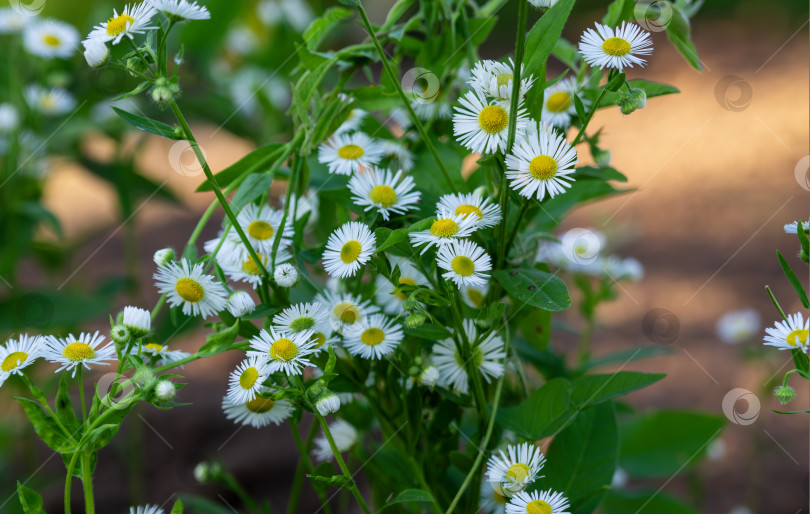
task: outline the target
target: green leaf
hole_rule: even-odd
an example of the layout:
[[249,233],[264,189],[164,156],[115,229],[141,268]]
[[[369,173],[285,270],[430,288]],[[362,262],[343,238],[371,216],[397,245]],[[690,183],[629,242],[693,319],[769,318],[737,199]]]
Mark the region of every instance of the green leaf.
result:
[[162,122],[139,116],[117,108],[113,106],[113,110],[124,120],[131,125],[140,130],[175,140],[181,140],[185,138],[173,127]]
[[170,514],[183,514],[184,507],[183,506],[182,502],[179,498],[174,504],[171,509]]
[[575,46],[563,38],[559,38],[555,43],[555,45],[551,54],[559,60],[569,68],[576,68],[581,58]]
[[179,496],[183,503],[191,513],[219,514],[233,514],[233,509],[227,507],[222,503],[215,502],[202,497],[186,494],[181,494]]
[[575,169],[575,178],[585,177],[596,178],[604,180],[612,180],[624,182],[627,182],[627,178],[625,175],[611,167],[606,167],[598,168],[590,166],[584,166]]
[[605,374],[586,375],[577,379],[572,382],[572,391],[571,400],[574,405],[582,408],[592,406],[618,397],[648,386],[664,378],[665,374],[652,374],[629,371],[621,371],[615,373]]
[[114,423],[110,424],[105,424],[97,427],[85,435],[82,442],[82,451],[95,452],[106,446],[112,439],[119,429],[119,425]]
[[39,493],[32,489],[24,486],[17,480],[17,492],[24,514],[44,514],[45,512],[43,508],[43,499]]
[[667,37],[692,67],[699,71],[702,71],[702,66],[693,43],[692,43],[690,34],[691,30],[689,20],[681,9],[676,4],[669,4],[672,9],[672,17],[666,29]]
[[622,424],[620,428],[621,439],[620,448],[620,466],[632,476],[640,478],[668,477],[688,465],[693,464],[706,448],[720,433],[724,424],[724,419],[718,416],[692,411],[662,410],[644,413]]
[[791,350],[794,363],[797,370],[806,375],[810,372],[809,356],[800,349]]
[[209,335],[207,341],[198,351],[198,353],[203,353],[210,356],[223,352],[231,348],[237,337],[239,329],[239,324],[235,322],[235,324],[219,332]]
[[[215,174],[215,178],[218,185],[222,188],[226,187],[243,176],[264,170],[270,166],[273,161],[280,157],[283,152],[285,145],[281,144],[270,144],[257,148],[223,170]],[[206,180],[197,188],[197,192],[209,191],[213,190],[212,184]]]
[[303,35],[303,39],[308,50],[312,51],[316,50],[328,33],[338,26],[341,21],[353,15],[353,11],[342,8],[335,7],[326,10],[322,16],[314,20],[306,30]]
[[667,346],[642,346],[622,350],[589,360],[579,368],[582,372],[599,367],[618,363],[625,364],[637,360],[667,355],[674,353],[673,349]]
[[643,491],[613,490],[608,492],[600,505],[601,511],[613,514],[646,514],[650,513],[661,514],[698,514],[699,511],[685,504],[678,499],[660,491]]
[[449,338],[451,335],[444,326],[437,325],[427,323],[419,327],[415,328],[404,327],[405,335],[413,336],[421,339],[425,339],[437,341]]
[[58,219],[53,213],[37,202],[31,201],[27,202],[24,202],[16,207],[17,211],[18,212],[41,224],[50,228],[57,237],[62,238],[64,236],[61,224]]
[[398,0],[390,9],[384,23],[380,28],[382,32],[390,30],[409,9],[414,4],[415,0]]
[[112,101],[116,102],[139,94],[146,90],[150,85],[150,81],[143,81],[137,86],[132,90],[126,93],[121,94]]
[[614,0],[610,5],[606,14],[603,18],[602,23],[611,27],[615,27],[623,21],[632,21],[634,18],[634,0]]
[[543,470],[544,477],[538,481],[539,487],[564,491],[574,509],[574,513],[589,513],[595,508],[604,492],[609,488],[615,471],[618,445],[618,436],[613,404],[609,402],[581,412],[574,422],[553,438],[547,453],[547,463]]
[[[319,478],[332,478],[335,474],[335,467],[329,462],[321,462],[313,471],[313,476],[317,476]],[[315,479],[311,484],[314,489],[319,492],[324,492],[329,489],[330,485],[329,483],[322,480]]]
[[543,351],[547,349],[550,342],[552,313],[547,310],[534,307],[530,307],[528,315],[523,318],[518,325],[518,327],[525,339],[537,349]]
[[416,502],[425,503],[434,503],[435,501],[431,494],[421,489],[408,489],[401,492],[396,496],[385,504],[378,512],[382,511],[387,508],[400,503],[412,503]]
[[513,298],[523,303],[554,312],[562,311],[570,307],[571,302],[567,287],[563,281],[558,277],[549,273],[531,268],[520,268],[509,270],[496,270],[492,275]]
[[81,422],[75,414],[69,394],[69,374],[63,373],[60,378],[58,390],[55,402],[55,414],[66,428],[77,433],[77,437],[80,435],[79,430],[81,426]]
[[[680,92],[677,88],[669,85],[643,80],[637,79],[628,81],[627,82],[630,87],[636,89],[642,89],[646,92],[648,100],[650,98],[672,94],[676,94]],[[610,107],[617,105],[619,98],[618,93],[612,92],[607,92],[604,97],[600,105],[600,109]]]
[[536,440],[553,434],[572,419],[569,413],[571,386],[569,382],[562,378],[557,378],[550,381],[529,395],[523,403],[516,407],[501,408],[498,412],[496,418],[501,427],[513,431],[520,436],[530,440]]
[[799,220],[797,223],[797,235],[800,242],[800,246],[805,255],[810,254],[810,242],[808,239],[808,234],[803,228],[802,222]]
[[[790,265],[779,251],[777,249],[777,256],[781,267],[788,280],[797,294],[801,303],[806,310],[808,307],[808,296],[804,289],[802,284],[793,271]],[[802,231],[800,227],[799,231]]]
[[232,210],[237,214],[245,206],[261,195],[267,193],[274,178],[273,175],[266,173],[255,173],[246,177],[235,193],[230,203]]
[[61,430],[53,419],[47,415],[40,405],[32,400],[20,397],[13,398],[18,401],[40,439],[53,450],[59,453],[70,453],[75,450],[75,442],[70,440]]
[[608,81],[605,87],[606,91],[614,92],[618,91],[618,90],[624,83],[627,76],[623,73],[617,73]]
[[582,101],[578,95],[574,95],[574,100],[575,108],[577,115],[581,120],[585,120],[587,117],[587,113],[585,109],[584,105]]

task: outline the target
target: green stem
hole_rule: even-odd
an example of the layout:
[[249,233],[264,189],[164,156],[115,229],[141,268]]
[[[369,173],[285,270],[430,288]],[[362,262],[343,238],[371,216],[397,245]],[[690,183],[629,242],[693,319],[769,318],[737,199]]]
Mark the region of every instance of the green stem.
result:
[[[309,454],[318,426],[315,422],[311,423],[307,436],[306,441],[302,441],[298,428],[298,424],[290,420],[290,427],[292,432],[301,457],[297,466],[286,512],[292,514],[298,511],[298,505],[305,472],[313,473],[314,469]],[[321,501],[322,507],[326,514],[331,514],[331,509],[323,492],[315,491]]]
[[602,90],[596,100],[591,110],[588,114],[585,120],[583,121],[582,126],[576,137],[571,144],[572,147],[574,147],[578,144],[585,133],[587,127],[594,115],[598,108],[601,101],[607,92],[607,88],[605,86]]
[[377,38],[361,2],[359,0],[356,5],[364,26],[372,41],[384,67],[402,100],[411,120],[434,159],[443,175],[449,189],[454,193],[458,193],[458,190],[436,149],[425,128],[417,116],[411,105],[410,101],[402,88],[401,84],[396,72],[387,58],[381,44]]
[[459,297],[458,292],[454,285],[450,284],[448,288],[450,291],[450,300],[451,312],[461,338],[463,351],[462,353],[467,371],[468,376],[473,385],[473,395],[482,428],[484,422],[487,418],[486,404],[487,404],[480,378],[480,374],[472,357],[473,353],[473,342],[469,341],[458,306]]
[[79,452],[77,451],[72,454],[71,458],[67,467],[67,472],[65,484],[64,495],[64,506],[65,514],[71,514],[71,507],[70,503],[72,479],[75,467],[77,461],[79,456]]
[[159,299],[156,304],[151,313],[151,320],[154,321],[157,315],[166,301],[166,294],[163,294]]
[[95,510],[94,505],[93,487],[92,482],[93,477],[92,476],[90,455],[85,453],[86,454],[82,454],[82,478],[85,503],[85,514],[94,514]]
[[505,248],[504,255],[504,259],[506,259],[512,247],[517,234],[518,234],[520,225],[523,218],[530,204],[531,200],[526,199],[523,203],[518,213],[518,217],[515,224],[514,229],[511,233],[507,241]]
[[125,36],[124,40],[125,38],[129,42],[133,49],[140,59],[144,65],[146,69],[148,69],[153,76],[153,78],[148,80],[154,80],[155,75],[154,71],[137,46],[131,38]]
[[359,505],[365,514],[371,514],[369,508],[359,491],[351,473],[344,461],[340,452],[335,443],[332,435],[325,418],[316,412],[316,416],[329,443],[342,474],[349,480],[349,488]]
[[586,363],[590,358],[590,351],[592,336],[595,324],[593,317],[587,317],[583,329],[580,335],[578,346],[578,362],[581,364]]
[[247,238],[228,202],[218,184],[191,130],[177,104],[173,98],[170,105],[177,120],[180,124],[186,138],[193,150],[198,161],[202,167],[207,179],[211,184],[216,197],[241,240],[261,271],[263,276],[268,277],[268,271]]
[[248,493],[236,479],[236,478],[224,469],[220,474],[220,478],[223,484],[230,488],[238,496],[249,512],[254,512],[258,513],[259,511],[255,502]]
[[[289,213],[292,194],[296,189],[299,175],[303,161],[302,157],[298,156],[294,160],[287,186],[284,209],[281,221],[274,238],[271,256],[271,265],[275,268],[275,259],[286,225]],[[296,199],[296,212],[300,199],[300,190]]]
[[78,383],[81,402],[81,409],[83,424],[87,424],[87,416],[85,400],[85,396],[83,384],[83,378],[82,367],[80,364],[77,368],[78,378]]

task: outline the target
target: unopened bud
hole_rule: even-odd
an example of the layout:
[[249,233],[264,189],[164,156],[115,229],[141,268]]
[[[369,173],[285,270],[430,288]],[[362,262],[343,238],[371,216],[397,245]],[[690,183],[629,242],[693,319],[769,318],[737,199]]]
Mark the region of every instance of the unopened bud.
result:
[[796,391],[792,387],[788,385],[783,385],[778,387],[774,391],[774,395],[776,399],[780,402],[780,404],[784,405],[790,402],[794,399],[796,395]]
[[419,312],[414,312],[409,314],[405,321],[406,326],[410,328],[417,328],[421,326],[425,323],[426,319],[425,315]]
[[151,94],[153,101],[159,105],[167,105],[172,101],[173,97],[172,90],[168,87],[160,86],[152,88]]
[[435,386],[439,379],[439,373],[438,369],[434,366],[427,366],[421,373],[419,377],[420,382],[424,385],[430,387]]

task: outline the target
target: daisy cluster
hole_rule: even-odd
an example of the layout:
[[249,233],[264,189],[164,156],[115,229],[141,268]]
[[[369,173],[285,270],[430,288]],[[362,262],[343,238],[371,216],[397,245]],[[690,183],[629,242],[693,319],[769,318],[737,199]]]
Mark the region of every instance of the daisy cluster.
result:
[[535,261],[550,264],[566,271],[603,278],[612,281],[628,280],[637,281],[644,277],[644,268],[637,259],[631,257],[623,258],[605,252],[606,242],[605,235],[596,230],[583,228],[573,228],[559,236],[556,241],[547,241],[541,244],[537,250]]

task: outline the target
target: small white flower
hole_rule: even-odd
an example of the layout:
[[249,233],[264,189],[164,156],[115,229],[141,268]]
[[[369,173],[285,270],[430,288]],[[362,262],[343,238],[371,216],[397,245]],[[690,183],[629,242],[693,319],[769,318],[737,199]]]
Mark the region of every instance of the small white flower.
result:
[[325,350],[329,344],[336,344],[337,340],[333,337],[333,330],[329,320],[329,314],[326,307],[319,302],[295,304],[285,309],[273,318],[273,322],[277,329],[284,332],[295,334],[306,331],[311,331],[311,339],[314,343],[313,354],[317,354]]
[[157,385],[155,389],[155,395],[159,400],[167,402],[173,400],[176,395],[176,389],[174,384],[169,380],[161,380]]
[[[375,279],[375,298],[378,305],[388,314],[397,316],[403,313],[403,304],[407,299],[406,295],[400,292],[394,292],[395,288],[389,279],[382,275],[378,275]],[[398,267],[400,272],[399,285],[428,285],[429,281],[409,260],[399,257],[389,257],[391,269]]]
[[380,359],[385,355],[392,352],[404,337],[401,325],[383,314],[374,314],[362,323],[353,325],[344,331],[344,346],[349,353],[367,359]]
[[545,457],[534,444],[524,443],[517,445],[509,445],[506,452],[500,450],[497,454],[493,454],[488,461],[487,478],[497,492],[509,497],[525,489],[525,487],[536,479],[543,477],[538,475],[545,463]]
[[383,155],[383,148],[373,139],[360,131],[349,134],[335,134],[327,141],[319,146],[318,161],[327,166],[329,173],[343,175],[350,175],[358,173],[378,164]]
[[441,196],[437,206],[437,214],[441,214],[441,212],[449,212],[458,215],[473,217],[477,221],[476,228],[488,228],[499,224],[501,220],[501,213],[500,206],[496,204],[476,193],[468,194],[448,194]]
[[492,269],[491,259],[485,250],[472,241],[464,240],[460,241],[454,241],[450,244],[441,246],[437,254],[437,266],[446,271],[442,276],[447,280],[451,280],[460,288],[464,286],[477,285],[481,286],[487,283],[489,276],[486,272]]
[[394,141],[384,140],[381,144],[383,155],[391,160],[391,167],[408,172],[412,170],[414,165],[414,155],[402,145]]
[[387,222],[391,213],[402,214],[408,211],[416,209],[421,196],[420,192],[414,190],[415,184],[412,177],[407,176],[403,177],[403,171],[399,170],[394,174],[388,170],[380,170],[373,168],[366,172],[353,175],[349,182],[348,186],[353,195],[352,202],[361,207],[365,207],[365,212],[375,208]]
[[234,291],[229,297],[227,307],[230,313],[235,317],[240,318],[248,315],[255,310],[255,303],[251,295],[245,291]]
[[551,514],[571,514],[568,510],[570,506],[568,499],[560,492],[556,492],[552,490],[546,490],[547,491],[518,492],[510,501],[506,506],[506,514],[546,513]]
[[148,0],[152,7],[158,11],[164,12],[167,16],[176,18],[182,20],[201,20],[210,19],[210,13],[206,7],[198,5],[196,1],[189,2],[186,0]]
[[810,227],[810,222],[806,221],[795,221],[784,225],[784,229],[785,233],[790,234],[798,234],[798,228],[800,222],[803,229],[806,233],[808,231],[808,227]]
[[10,34],[22,31],[32,18],[11,8],[0,8],[0,34]]
[[489,284],[488,282],[482,285],[476,285],[464,286],[460,288],[461,297],[465,304],[475,309],[479,309],[483,307],[489,290]]
[[158,267],[165,265],[174,260],[175,254],[174,250],[171,248],[163,248],[155,252],[153,256],[153,260]]
[[147,334],[151,329],[151,315],[150,311],[132,306],[126,306],[123,310],[123,325],[136,337],[141,337]]
[[359,222],[347,222],[330,235],[323,256],[324,268],[331,277],[344,278],[354,276],[360,268],[368,262],[377,247],[375,237],[367,225]]
[[451,244],[461,238],[469,237],[478,227],[478,222],[476,217],[463,214],[457,215],[451,212],[440,210],[436,220],[434,221],[429,229],[412,233],[409,236],[413,245],[416,246],[426,245],[420,253],[423,254],[434,245],[440,247]]
[[94,68],[99,68],[103,66],[108,62],[110,54],[109,48],[104,41],[96,39],[92,39],[81,42],[84,48],[83,55],[89,67]]
[[804,320],[802,313],[799,312],[788,316],[786,321],[779,321],[775,322],[774,327],[765,329],[767,335],[764,337],[765,345],[773,346],[783,350],[801,349],[804,353],[808,353],[808,336],[810,333],[810,320]]
[[627,486],[630,478],[627,472],[623,468],[617,467],[614,472],[611,482],[611,487],[617,489],[621,489]]
[[601,232],[591,229],[577,227],[569,230],[560,237],[560,248],[564,261],[558,265],[572,272],[578,272],[597,276],[603,272],[601,254],[605,244],[605,237]]
[[343,334],[344,330],[356,324],[362,325],[368,316],[379,312],[379,308],[371,304],[371,302],[360,298],[350,294],[339,294],[329,290],[326,290],[315,297],[315,301],[324,305],[329,311],[329,322],[336,333]]
[[0,386],[12,375],[22,375],[22,369],[30,365],[37,359],[43,356],[46,349],[45,342],[41,336],[29,336],[26,334],[21,334],[18,339],[12,339],[7,341],[4,346],[0,346]]
[[602,268],[605,275],[612,280],[626,280],[637,281],[644,277],[644,268],[638,260],[632,257],[623,259],[610,255],[602,261]]
[[282,287],[289,288],[294,286],[298,279],[298,272],[292,264],[286,263],[278,265],[274,271],[274,279],[277,284]]
[[271,326],[268,331],[264,329],[250,341],[250,350],[247,355],[266,359],[269,373],[281,371],[289,375],[301,375],[305,367],[313,365],[307,357],[314,352],[315,343],[312,339],[313,332],[309,329],[296,333],[289,333],[282,331],[277,331]]
[[[554,6],[559,0],[528,0],[530,4],[536,7],[541,8],[549,8]],[[557,514],[555,510],[554,514]]]
[[[346,120],[335,130],[334,134],[340,134],[359,130],[363,121],[368,114],[366,111],[358,108],[353,108],[350,112]],[[348,98],[342,94],[338,96],[345,98]]]
[[[490,105],[483,95],[474,91],[470,91],[463,97],[459,99],[461,107],[456,107],[453,119],[454,134],[458,142],[474,153],[489,154],[506,151],[510,111],[508,106]],[[529,122],[525,109],[519,108],[517,114],[517,131],[523,131]]]
[[[514,62],[510,57],[508,64],[490,60],[478,61],[471,71],[472,77],[469,82],[470,86],[481,95],[492,97],[498,101],[498,105],[506,108],[510,106],[513,84]],[[521,78],[519,92],[519,104],[521,104],[535,79],[530,75]]]
[[[292,404],[287,400],[282,399],[278,400],[257,396],[252,400],[242,403],[233,403],[227,395],[222,399],[222,407],[228,420],[232,420],[236,423],[252,426],[256,428],[261,428],[271,423],[278,425],[288,418],[292,413],[294,409]],[[263,394],[272,392],[268,387],[261,387],[258,392]]]
[[[222,259],[226,261],[220,264],[223,270],[231,280],[238,282],[242,281],[251,284],[255,290],[261,285],[263,281],[262,269],[257,265],[257,261],[250,255],[247,255],[242,262],[232,262],[228,259]],[[257,254],[265,270],[270,268],[271,264],[268,256],[261,254]]]
[[330,392],[320,397],[316,402],[316,408],[321,416],[325,416],[331,413],[337,412],[339,409],[341,404],[340,399],[336,394]]
[[508,498],[507,498],[493,489],[486,481],[482,481],[479,506],[482,512],[486,514],[505,514],[506,503],[508,502]]
[[653,50],[653,44],[649,33],[643,30],[637,24],[623,22],[621,26],[614,29],[608,26],[597,23],[595,25],[596,29],[586,29],[581,38],[579,45],[579,52],[587,63],[593,67],[618,69],[620,72],[637,64],[643,67],[646,61],[637,55],[650,55]]
[[26,51],[35,56],[46,58],[61,58],[65,59],[71,57],[78,47],[80,37],[78,31],[70,24],[51,19],[40,20],[26,26],[23,33],[23,41]]
[[8,133],[16,130],[19,125],[19,114],[17,109],[10,103],[0,103],[0,134]]
[[130,514],[164,514],[164,510],[159,507],[155,505],[143,505],[145,506],[130,507]]
[[761,323],[760,313],[753,309],[742,309],[744,310],[732,311],[723,314],[717,322],[716,331],[719,338],[724,342],[730,344],[736,344],[746,342],[752,339],[756,333],[760,331]]
[[76,102],[73,96],[65,89],[58,87],[47,89],[37,85],[30,85],[24,89],[24,95],[26,102],[32,109],[49,116],[58,116],[66,114],[74,108]]
[[243,360],[230,375],[229,380],[229,389],[226,397],[233,403],[243,404],[256,398],[270,372],[264,358],[262,357],[249,355],[247,359]]
[[[347,422],[341,419],[337,419],[333,423],[329,425],[329,430],[333,438],[336,447],[339,452],[343,453],[351,449],[357,441],[358,434],[355,428]],[[315,447],[312,453],[316,460],[320,462],[325,462],[335,458],[331,447],[325,435],[320,435],[314,442]]]
[[76,368],[82,366],[89,370],[91,365],[108,365],[108,361],[115,360],[116,356],[114,347],[111,343],[98,347],[104,340],[104,336],[101,336],[97,330],[94,334],[83,333],[77,338],[71,334],[66,338],[57,338],[53,336],[49,336],[46,341],[46,347],[43,356],[49,361],[60,365],[56,372],[64,370],[72,372],[71,376],[75,376]]
[[86,39],[96,39],[105,42],[112,41],[113,44],[117,44],[125,37],[132,39],[133,35],[137,34],[141,34],[149,30],[153,30],[157,27],[149,24],[152,19],[157,13],[153,7],[147,1],[139,4],[129,4],[124,7],[120,14],[115,9],[112,16],[107,21],[95,26]]
[[[465,333],[472,347],[472,354],[469,359],[487,383],[492,379],[498,378],[503,374],[504,366],[500,361],[506,357],[503,340],[493,332],[480,342],[477,341],[478,333],[472,320],[466,319],[463,324]],[[435,344],[433,348],[433,363],[438,368],[440,375],[440,385],[450,388],[460,394],[465,394],[469,391],[467,367],[468,363],[461,355],[456,344],[453,339],[446,339]]]
[[190,356],[190,353],[179,350],[170,350],[168,346],[153,342],[151,343],[143,344],[139,347],[134,347],[131,352],[134,356],[139,354],[139,351],[142,356],[146,355],[158,358],[155,365],[162,365],[179,361]]
[[[565,128],[570,125],[572,116],[577,114],[574,99],[577,95],[578,89],[577,79],[574,76],[561,80],[544,91],[544,100],[541,117],[543,121],[555,127]],[[588,106],[591,102],[584,98],[580,98],[584,106]]]
[[203,264],[199,263],[192,266],[184,258],[180,263],[172,262],[160,267],[153,276],[156,281],[159,292],[167,295],[167,300],[171,306],[182,306],[183,313],[188,316],[199,316],[205,318],[222,310],[227,306],[226,292],[224,286],[209,275],[203,274]]
[[571,176],[577,163],[577,152],[562,136],[541,125],[536,132],[529,131],[524,139],[519,140],[505,160],[507,170],[506,174],[512,188],[522,196],[539,200],[543,200],[547,194],[551,198],[564,192],[575,181]]
[[440,378],[440,372],[436,366],[431,365],[424,368],[419,376],[419,380],[422,384],[426,386],[431,387],[435,386],[438,382]]
[[[305,214],[309,213],[309,217],[307,220],[307,227],[314,226],[319,221],[319,200],[317,192],[312,189],[308,189],[303,196],[291,195],[290,204],[289,215],[293,215],[295,221],[300,220]],[[284,197],[283,201],[287,200]]]
[[[271,257],[276,234],[280,229],[282,233],[279,248],[284,249],[291,244],[294,231],[289,219],[285,220],[285,228],[279,229],[284,215],[283,211],[276,211],[266,204],[260,207],[251,203],[244,207],[237,217],[237,221],[245,233],[249,242],[258,254]],[[242,241],[237,232],[232,229],[226,233],[226,237],[234,243],[241,245]],[[249,252],[245,249],[245,254],[241,260],[244,261]],[[276,263],[283,261],[276,255]]]

